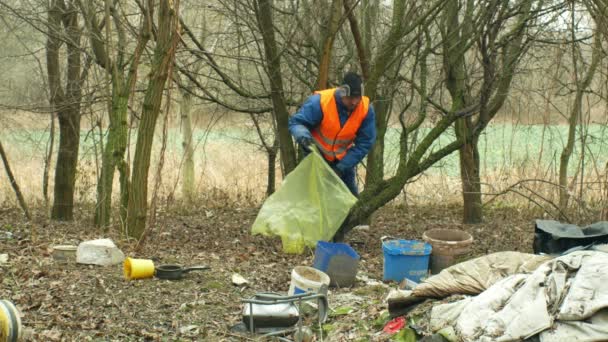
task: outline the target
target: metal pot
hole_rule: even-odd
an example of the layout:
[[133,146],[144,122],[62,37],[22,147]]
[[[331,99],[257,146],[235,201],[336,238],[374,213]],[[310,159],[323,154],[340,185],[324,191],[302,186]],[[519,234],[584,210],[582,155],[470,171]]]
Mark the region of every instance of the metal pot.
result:
[[211,268],[208,266],[200,266],[184,267],[180,265],[171,264],[167,265],[162,265],[155,267],[155,276],[160,279],[177,280],[182,279],[185,274],[191,271],[200,270],[207,270]]

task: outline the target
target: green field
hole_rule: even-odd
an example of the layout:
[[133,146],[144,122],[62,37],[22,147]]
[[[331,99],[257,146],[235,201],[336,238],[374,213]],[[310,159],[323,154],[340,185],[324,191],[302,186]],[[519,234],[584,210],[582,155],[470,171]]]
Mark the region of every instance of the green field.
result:
[[[538,168],[539,155],[543,169],[558,168],[560,155],[567,138],[567,127],[563,125],[548,126],[495,124],[490,126],[481,137],[479,145],[482,173],[514,168],[521,169]],[[257,145],[259,141],[254,130],[246,130],[242,128],[218,128],[211,130],[195,129],[194,138],[197,158],[209,160],[215,156],[209,154],[206,147],[217,146],[227,150],[231,156],[235,156],[237,164],[239,153],[251,153],[258,154],[263,162],[263,153]],[[11,154],[17,153],[21,159],[42,159],[48,139],[48,131],[10,131],[6,130],[1,139]],[[601,125],[590,125],[584,134],[586,138],[585,169],[596,163],[602,170],[608,158],[608,127]],[[398,129],[389,128],[386,138],[386,167],[388,173],[396,167],[398,148]],[[431,174],[440,172],[448,176],[458,176],[458,154],[453,153],[429,170]],[[82,131],[81,156],[86,159],[92,157],[96,148],[99,149],[99,136],[92,133]],[[175,156],[181,154],[180,129],[169,129],[167,153]],[[579,165],[581,147],[581,135],[579,130],[571,163],[572,171]],[[431,149],[435,150],[454,140],[454,134],[452,130],[445,133]],[[157,129],[155,144],[157,151],[160,147],[161,130]],[[424,128],[419,132],[418,141],[429,130]],[[134,149],[135,139],[135,130],[131,136],[131,148]],[[55,147],[59,144],[56,138]]]
[[[479,149],[481,160],[482,173],[504,169],[519,168],[536,168],[540,157],[543,169],[558,166],[561,152],[566,142],[568,132],[567,127],[562,125],[554,126],[529,125],[523,126],[518,126],[503,124],[496,124],[487,128],[480,138]],[[589,127],[586,133],[586,164],[595,160],[603,167],[608,157],[608,130],[606,126],[594,125]],[[453,153],[432,168],[429,172],[441,172],[452,177],[458,175],[458,153]],[[389,130],[386,138],[387,152],[386,150],[387,163],[389,167],[394,166],[398,151],[398,130]],[[432,148],[435,150],[451,142],[455,139],[453,131],[444,133]],[[580,134],[577,134],[577,140],[570,166],[575,169],[580,158],[581,144]],[[419,133],[421,138],[423,133],[429,130]],[[541,146],[543,151],[541,156]]]

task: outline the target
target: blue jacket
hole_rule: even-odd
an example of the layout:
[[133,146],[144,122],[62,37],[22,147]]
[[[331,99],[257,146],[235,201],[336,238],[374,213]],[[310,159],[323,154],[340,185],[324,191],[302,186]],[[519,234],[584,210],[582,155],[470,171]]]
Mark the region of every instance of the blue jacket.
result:
[[[343,159],[338,162],[339,168],[343,170],[352,168],[358,164],[367,154],[375,142],[376,137],[375,114],[372,104],[370,104],[366,118],[363,121],[358,131],[353,145],[347,152]],[[307,99],[300,108],[289,120],[289,130],[293,137],[297,140],[302,137],[308,137],[312,139],[311,130],[320,125],[323,115],[320,103],[320,94],[314,94]],[[341,98],[341,94],[337,91],[335,95],[340,122],[343,127],[349,116],[347,109],[342,103]]]

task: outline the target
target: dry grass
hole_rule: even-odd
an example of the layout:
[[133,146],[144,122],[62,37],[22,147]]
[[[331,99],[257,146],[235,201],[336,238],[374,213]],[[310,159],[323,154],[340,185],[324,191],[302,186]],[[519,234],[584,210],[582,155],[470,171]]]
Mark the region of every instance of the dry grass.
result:
[[[267,165],[265,155],[251,146],[240,146],[239,150],[246,153],[228,152],[222,144],[210,143],[205,146],[204,151],[197,152],[196,165],[196,186],[200,201],[206,203],[257,205],[263,200],[267,181]],[[557,178],[555,174],[543,175],[532,169],[521,169],[513,167],[484,173],[482,180],[483,184],[484,202],[490,201],[494,205],[506,204],[519,206],[544,208],[550,215],[557,218],[558,212],[555,207],[558,196]],[[394,202],[410,205],[420,205],[436,203],[461,203],[461,179],[439,172],[433,172],[420,176],[405,186],[405,191]],[[42,168],[40,159],[27,158],[21,159],[12,155],[11,162],[21,189],[29,203],[38,204],[43,202],[42,193]],[[574,183],[571,190],[577,208],[582,204],[587,213],[579,213],[594,216],[606,200],[606,180],[591,169],[585,176],[582,197],[580,193],[580,184]],[[181,183],[180,179],[181,155],[177,153],[167,153],[160,190],[161,205],[170,203],[181,198]],[[79,165],[76,193],[76,201],[82,204],[94,203],[96,194],[96,167],[89,159]],[[16,199],[4,173],[3,172],[0,176],[0,202],[4,206],[16,206]],[[152,171],[150,176],[149,193],[151,195],[155,180]],[[114,191],[118,195],[118,177],[116,177]],[[360,168],[359,180],[364,179],[364,169]],[[52,196],[52,176],[49,190]],[[277,185],[281,181],[277,176]]]
[[[257,205],[264,199],[267,180],[267,156],[259,147],[242,139],[231,138],[227,136],[212,139],[205,136],[196,141],[195,160],[196,190],[201,203]],[[496,205],[504,204],[543,208],[552,216],[558,215],[554,205],[558,199],[557,174],[555,165],[542,170],[533,162],[522,165],[504,165],[490,169],[482,169],[482,189],[484,201]],[[43,203],[42,189],[45,143],[27,135],[30,130],[41,129],[40,114],[21,113],[11,116],[11,124],[0,130],[0,138],[6,142],[6,134],[20,130],[24,132],[17,143],[4,144],[14,173],[27,202],[37,205]],[[408,183],[402,194],[394,202],[410,205],[420,205],[436,203],[460,203],[462,199],[461,184],[458,175],[438,167]],[[570,190],[579,216],[594,216],[606,202],[607,191],[606,170],[603,165],[589,165],[585,170],[582,189],[577,176]],[[180,175],[183,164],[181,149],[175,142],[167,147],[159,195],[161,206],[181,200],[181,188]],[[92,143],[88,143],[81,153],[77,178],[76,203],[91,204],[95,202],[98,167]],[[214,133],[237,129],[250,130],[250,124],[241,117],[225,116],[221,120],[208,116],[195,122],[199,130]],[[5,173],[0,171],[0,206],[16,206],[16,200]],[[154,187],[156,170],[162,137],[159,127],[156,137],[149,182],[149,195]],[[52,197],[54,165],[51,165],[49,192]],[[364,177],[364,167],[359,167],[360,185]],[[115,176],[114,193],[118,195],[118,176]],[[277,183],[280,187],[280,170],[277,165]],[[134,145],[128,154],[134,155]],[[28,121],[34,126],[28,128]],[[175,127],[174,132],[178,134],[179,130]]]

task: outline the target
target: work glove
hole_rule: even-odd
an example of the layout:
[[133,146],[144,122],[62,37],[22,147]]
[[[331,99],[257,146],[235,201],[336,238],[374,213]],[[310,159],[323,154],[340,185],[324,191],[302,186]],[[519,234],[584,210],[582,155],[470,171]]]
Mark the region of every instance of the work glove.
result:
[[312,138],[311,136],[302,136],[296,139],[296,140],[298,144],[300,144],[305,151],[310,152],[311,148],[310,147],[312,144],[313,143]]
[[341,178],[343,176],[346,169],[344,167],[341,163],[342,162],[338,162],[334,164],[333,163],[332,168],[337,175]]

